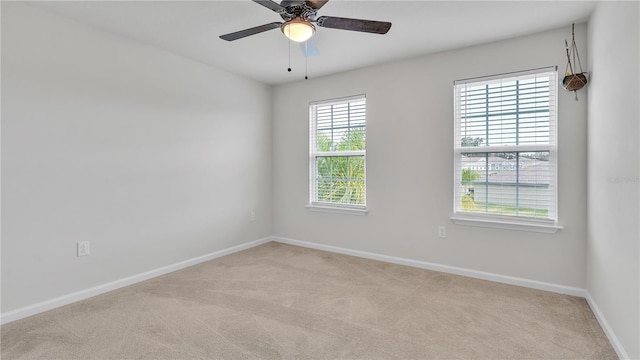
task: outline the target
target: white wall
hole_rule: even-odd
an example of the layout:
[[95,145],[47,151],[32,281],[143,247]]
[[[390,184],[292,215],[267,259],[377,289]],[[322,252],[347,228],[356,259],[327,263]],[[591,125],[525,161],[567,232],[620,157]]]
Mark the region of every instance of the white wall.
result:
[[[274,92],[273,172],[274,176],[274,235],[321,244],[452,266],[580,288],[585,287],[586,190],[586,91],[580,93],[581,101],[576,102],[572,93],[561,90],[559,94],[559,222],[566,228],[553,235],[528,232],[460,226],[451,223],[453,182],[453,80],[556,65],[562,77],[565,64],[564,39],[570,39],[571,29],[568,23],[566,28],[525,37],[407,60],[314,79],[310,68],[311,80],[275,87]],[[308,199],[308,102],[357,94],[366,94],[368,112],[367,145],[367,198],[370,214],[361,216],[314,212],[305,209]],[[586,24],[576,26],[578,47],[586,54]],[[447,239],[437,238],[437,225],[447,225]]]
[[638,85],[640,81],[640,49],[640,7],[638,2],[601,2],[597,7],[589,23],[590,63],[591,82],[589,92],[588,121],[588,223],[587,270],[587,289],[630,359],[640,359],[640,246],[640,179],[640,94]]
[[[271,102],[270,87],[113,35],[49,14],[20,3],[2,2],[2,313],[271,235]],[[91,256],[76,258],[76,241],[90,240]],[[251,208],[257,211],[256,222],[248,222]]]

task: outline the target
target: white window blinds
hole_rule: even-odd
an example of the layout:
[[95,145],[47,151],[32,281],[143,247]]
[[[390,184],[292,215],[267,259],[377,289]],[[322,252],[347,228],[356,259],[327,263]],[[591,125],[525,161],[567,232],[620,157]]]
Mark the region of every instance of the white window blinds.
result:
[[365,174],[366,140],[366,99],[364,95],[352,97],[312,103],[310,107],[310,204],[329,204],[364,208],[366,204],[366,178]]
[[557,80],[556,67],[548,68],[488,77],[456,81],[454,87],[455,144],[454,153],[454,213],[536,220],[557,221],[557,187],[556,170],[557,164],[556,124],[557,118],[556,98]]

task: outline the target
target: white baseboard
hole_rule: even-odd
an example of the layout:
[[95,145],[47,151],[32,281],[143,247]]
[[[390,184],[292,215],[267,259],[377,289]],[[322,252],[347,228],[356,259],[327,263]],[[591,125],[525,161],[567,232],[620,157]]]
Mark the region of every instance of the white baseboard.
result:
[[536,289],[557,293],[575,296],[585,298],[586,292],[584,289],[515,277],[479,271],[457,267],[420,261],[361,251],[327,245],[304,241],[280,237],[271,237],[271,240],[287,244],[310,248],[348,255],[397,264],[452,274],[484,280]]
[[618,338],[609,324],[593,298],[589,292],[585,290],[586,295],[585,298],[587,302],[599,323],[604,332],[605,333],[617,354],[620,359],[630,359],[630,357],[626,351]]
[[69,294],[4,313],[0,314],[0,324],[4,324],[56,308],[108,292],[143,281],[211,260],[257,246],[272,241],[271,238],[263,238],[197,257],[139,274]]

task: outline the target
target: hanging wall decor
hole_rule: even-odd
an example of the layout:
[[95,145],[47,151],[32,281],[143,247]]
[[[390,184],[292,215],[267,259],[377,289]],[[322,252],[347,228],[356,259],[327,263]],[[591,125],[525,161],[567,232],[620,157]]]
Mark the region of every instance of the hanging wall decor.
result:
[[565,71],[565,76],[562,81],[562,84],[565,89],[569,91],[574,91],[576,101],[578,100],[577,91],[587,84],[587,77],[588,73],[583,72],[577,47],[575,40],[575,24],[572,24],[572,42],[570,46],[565,39],[565,44],[567,60],[567,65]]

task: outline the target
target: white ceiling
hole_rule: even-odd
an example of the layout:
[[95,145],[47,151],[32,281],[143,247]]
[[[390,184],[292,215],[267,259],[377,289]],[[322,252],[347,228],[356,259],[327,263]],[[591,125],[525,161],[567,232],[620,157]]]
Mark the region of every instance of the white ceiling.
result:
[[[388,21],[394,24],[387,35],[379,35],[323,28],[318,28],[314,37],[320,56],[308,58],[308,77],[316,77],[370,65],[519,36],[546,30],[565,27],[570,38],[570,23],[586,21],[596,4],[592,1],[369,1],[331,0],[317,12],[321,15]],[[35,6],[116,34],[158,47],[170,52],[269,84],[278,84],[303,80],[305,70],[305,59],[298,43],[291,44],[291,73],[287,73],[289,42],[278,29],[230,42],[219,39],[220,35],[267,23],[281,20],[278,14],[249,0],[228,1],[65,1],[29,2]]]

